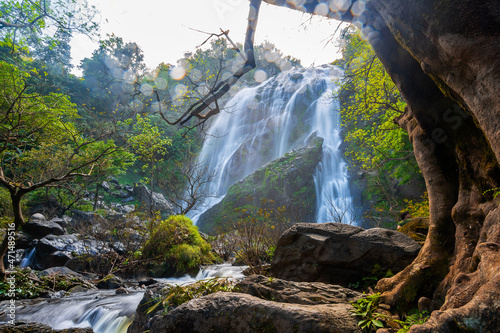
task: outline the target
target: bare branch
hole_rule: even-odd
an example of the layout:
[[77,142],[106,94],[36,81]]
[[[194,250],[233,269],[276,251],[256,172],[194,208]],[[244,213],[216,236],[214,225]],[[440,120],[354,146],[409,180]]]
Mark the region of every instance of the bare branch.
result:
[[[219,112],[219,107],[211,108],[211,104],[215,102],[229,91],[231,87],[235,85],[238,80],[245,74],[256,67],[254,52],[254,39],[260,6],[261,4],[261,0],[251,0],[244,46],[244,64],[229,77],[215,85],[203,98],[190,106],[180,117],[173,121],[169,121],[165,115],[161,114],[162,118],[170,125],[185,124],[194,117],[199,119],[203,123],[212,116]],[[226,35],[228,31],[224,31],[220,34]],[[204,113],[207,109],[210,110],[208,112]]]

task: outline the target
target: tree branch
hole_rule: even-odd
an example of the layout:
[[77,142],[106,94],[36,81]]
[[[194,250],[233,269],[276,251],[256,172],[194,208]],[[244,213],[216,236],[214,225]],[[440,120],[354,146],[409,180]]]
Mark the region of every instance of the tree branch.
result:
[[[244,64],[228,78],[218,83],[202,99],[193,104],[178,118],[174,121],[169,121],[165,115],[160,112],[160,114],[165,121],[170,125],[185,124],[194,117],[198,118],[203,123],[212,116],[220,112],[220,110],[216,102],[216,108],[211,108],[210,105],[226,94],[230,89],[245,74],[256,67],[254,52],[254,39],[260,6],[261,4],[261,0],[250,0],[250,6],[246,34],[244,48]],[[222,34],[226,35],[227,31],[223,31]],[[208,109],[210,110],[206,113],[202,113]]]

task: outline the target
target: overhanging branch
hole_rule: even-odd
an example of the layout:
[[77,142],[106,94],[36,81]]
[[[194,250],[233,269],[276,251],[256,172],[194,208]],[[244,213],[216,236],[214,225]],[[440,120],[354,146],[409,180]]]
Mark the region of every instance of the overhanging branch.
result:
[[[162,118],[170,125],[185,125],[188,121],[194,117],[200,119],[203,123],[211,117],[220,111],[217,101],[229,91],[231,87],[235,85],[240,78],[245,74],[256,67],[254,52],[254,39],[258,18],[261,0],[251,0],[244,46],[244,54],[241,54],[246,62],[228,78],[220,82],[206,94],[203,98],[192,105],[178,118],[174,121],[169,121],[163,113],[161,113]],[[211,108],[212,103],[216,105],[215,108]],[[222,33],[226,35],[226,31]]]

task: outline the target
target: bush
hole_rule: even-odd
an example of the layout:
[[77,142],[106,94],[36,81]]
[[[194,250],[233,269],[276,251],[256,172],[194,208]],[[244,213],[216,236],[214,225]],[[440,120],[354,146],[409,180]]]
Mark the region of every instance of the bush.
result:
[[154,270],[156,275],[180,275],[197,270],[200,265],[213,263],[216,259],[214,254],[211,251],[210,245],[201,237],[197,229],[189,218],[180,215],[170,217],[166,220],[159,223],[153,231],[151,236],[145,245],[142,251],[143,259],[152,260],[156,266]]

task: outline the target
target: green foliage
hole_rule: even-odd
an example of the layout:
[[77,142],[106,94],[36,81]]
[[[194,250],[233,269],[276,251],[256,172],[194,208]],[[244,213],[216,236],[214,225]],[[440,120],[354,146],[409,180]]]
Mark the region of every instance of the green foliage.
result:
[[142,249],[143,259],[153,259],[159,267],[157,267],[157,273],[163,275],[174,274],[181,275],[187,272],[198,269],[200,265],[212,263],[216,259],[214,255],[210,250],[210,246],[206,241],[202,239],[197,229],[189,218],[181,215],[177,215],[160,222],[153,231],[150,238]]
[[[40,272],[36,272],[29,269],[24,269],[16,268],[11,275],[15,276],[15,299],[24,299],[35,298],[52,291],[67,291],[76,286],[85,286],[89,288],[93,287],[83,280],[75,276],[60,274],[56,273],[48,275],[41,275]],[[13,299],[9,293],[11,285],[5,281],[0,281],[0,300]]]
[[488,194],[492,195],[493,199],[495,199],[500,196],[500,187],[498,188],[494,188],[484,191],[483,195],[487,195]]
[[417,311],[419,310],[414,310],[405,316],[405,320],[404,321],[398,320],[394,320],[395,322],[399,324],[402,328],[397,331],[397,333],[404,333],[408,332],[412,325],[420,325],[425,323],[429,317],[429,315],[426,311],[422,312]]
[[30,46],[35,45],[42,41],[46,42],[49,41],[48,46],[53,45],[57,42],[50,33],[62,30],[75,31],[89,35],[95,34],[98,24],[94,17],[97,13],[95,7],[90,5],[85,1],[79,1],[77,6],[75,6],[75,1],[57,0],[50,1],[40,0],[2,0],[0,3],[0,17],[3,23],[0,27],[0,37],[5,40],[8,40],[20,45],[26,45],[29,41]]
[[380,293],[376,293],[376,294],[365,296],[357,301],[351,303],[354,308],[351,312],[352,315],[359,318],[358,325],[365,332],[375,332],[377,329],[385,327],[381,320],[386,317],[379,313],[375,312],[379,305],[381,299],[380,297]]
[[350,168],[363,171],[366,181],[364,193],[365,199],[372,203],[374,207],[369,216],[373,221],[388,217],[393,221],[404,204],[393,189],[394,184],[404,184],[412,180],[418,180],[423,188],[423,179],[413,154],[413,148],[405,131],[395,124],[395,119],[404,113],[406,105],[400,93],[369,44],[361,37],[360,33],[348,27],[343,34],[343,59],[335,63],[344,69],[344,77],[340,84],[338,94],[341,104],[342,125],[346,130],[344,141],[347,143],[345,152],[350,164]]
[[429,216],[429,201],[428,194],[429,193],[425,192],[424,193],[419,201],[406,199],[404,200],[406,207],[400,212],[407,211],[408,211],[411,216],[414,217],[425,217]]
[[203,280],[187,286],[176,285],[170,287],[164,292],[162,296],[154,300],[155,304],[148,309],[145,313],[149,314],[155,311],[161,305],[165,313],[186,302],[196,298],[217,292],[234,292],[239,290],[230,282],[228,278],[211,278],[213,279]]

